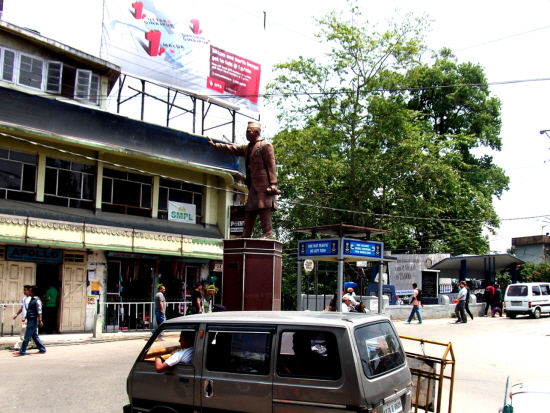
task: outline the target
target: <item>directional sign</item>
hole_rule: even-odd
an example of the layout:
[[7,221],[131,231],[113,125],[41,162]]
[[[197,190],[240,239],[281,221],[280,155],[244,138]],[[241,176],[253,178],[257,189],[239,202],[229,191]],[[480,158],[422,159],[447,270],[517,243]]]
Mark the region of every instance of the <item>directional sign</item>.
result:
[[314,240],[300,241],[298,246],[299,258],[305,258],[310,257],[319,259],[320,258],[338,258],[339,248],[338,249],[339,239],[321,239],[319,240]]
[[370,258],[374,259],[383,257],[383,243],[379,242],[369,241],[362,241],[343,238],[343,256],[346,257]]

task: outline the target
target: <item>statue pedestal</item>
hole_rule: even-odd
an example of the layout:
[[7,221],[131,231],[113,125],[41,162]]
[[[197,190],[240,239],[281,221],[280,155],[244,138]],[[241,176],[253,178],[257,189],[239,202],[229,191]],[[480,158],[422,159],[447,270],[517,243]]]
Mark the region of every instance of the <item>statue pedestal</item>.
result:
[[223,275],[222,286],[222,303],[228,311],[277,311],[281,309],[282,254],[282,243],[272,239],[253,239],[224,239]]

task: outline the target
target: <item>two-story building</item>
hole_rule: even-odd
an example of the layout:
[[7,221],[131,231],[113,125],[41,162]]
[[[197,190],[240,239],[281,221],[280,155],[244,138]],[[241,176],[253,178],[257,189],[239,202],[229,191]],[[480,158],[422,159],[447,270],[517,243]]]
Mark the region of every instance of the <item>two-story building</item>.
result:
[[[245,191],[243,165],[234,157],[217,152],[210,147],[204,137],[148,123],[107,112],[105,102],[121,73],[118,66],[46,38],[35,32],[0,21],[0,303],[20,303],[24,284],[36,284],[42,292],[51,285],[61,289],[57,325],[60,332],[90,330],[98,302],[152,300],[156,285],[161,282],[166,286],[168,299],[178,299],[197,281],[212,277],[214,264],[222,262],[222,239],[229,237],[229,207],[242,199]],[[4,326],[13,325],[10,312],[4,312]]]

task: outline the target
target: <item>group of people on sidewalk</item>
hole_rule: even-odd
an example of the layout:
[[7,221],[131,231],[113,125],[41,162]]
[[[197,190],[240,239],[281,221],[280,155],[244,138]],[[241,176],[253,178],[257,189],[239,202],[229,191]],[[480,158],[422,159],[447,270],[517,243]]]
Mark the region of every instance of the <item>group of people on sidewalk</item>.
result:
[[[471,293],[466,281],[461,281],[457,284],[459,289],[457,299],[453,300],[456,304],[455,308],[456,324],[462,323],[464,324],[468,322],[467,314],[473,322],[474,317],[469,307],[470,295]],[[487,316],[488,309],[491,307],[491,316],[494,317],[498,313],[501,318],[503,312],[502,307],[503,297],[500,285],[496,284],[493,286],[488,286],[485,291],[484,296],[486,304],[484,312],[484,316]],[[414,305],[407,321],[409,325],[416,315],[418,320],[418,324],[422,324],[422,319],[420,311],[420,307],[424,307],[421,300],[421,294],[418,289],[416,283],[413,284],[413,293],[410,304]]]

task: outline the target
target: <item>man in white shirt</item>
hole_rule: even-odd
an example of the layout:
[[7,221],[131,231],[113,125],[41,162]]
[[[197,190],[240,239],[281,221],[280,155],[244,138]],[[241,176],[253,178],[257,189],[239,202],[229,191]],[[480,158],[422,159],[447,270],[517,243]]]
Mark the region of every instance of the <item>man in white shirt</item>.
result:
[[195,332],[191,331],[182,331],[179,340],[182,350],[177,352],[173,354],[165,360],[161,357],[157,357],[155,360],[155,370],[159,373],[163,372],[167,370],[171,367],[179,363],[187,364],[191,364],[193,356],[194,346]]
[[14,344],[13,349],[15,350],[19,350],[24,338],[27,324],[26,319],[26,308],[30,299],[30,291],[31,285],[24,285],[24,296],[22,300],[22,305],[20,309],[13,317],[14,321],[20,313],[23,320],[22,321],[19,340]]
[[466,286],[466,282],[462,281],[459,284],[460,291],[459,289],[457,300],[458,300],[457,304],[455,308],[455,312],[457,319],[454,323],[467,323],[467,319],[465,311],[465,305],[468,292]]

